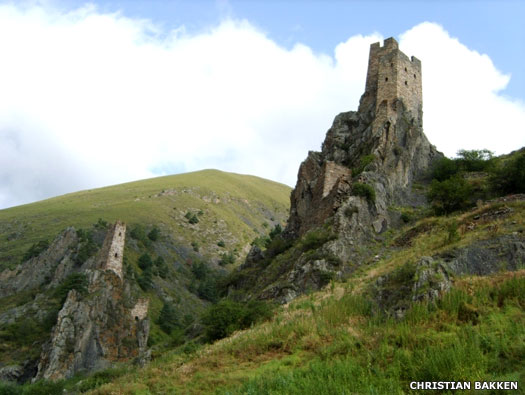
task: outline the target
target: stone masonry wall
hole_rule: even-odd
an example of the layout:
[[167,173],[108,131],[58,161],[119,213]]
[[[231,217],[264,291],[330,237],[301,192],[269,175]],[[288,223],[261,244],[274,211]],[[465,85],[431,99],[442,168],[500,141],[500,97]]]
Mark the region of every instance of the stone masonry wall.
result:
[[109,229],[101,250],[100,261],[100,268],[104,270],[112,270],[118,277],[122,279],[123,275],[122,263],[124,250],[125,241],[126,225],[118,220],[114,225],[112,225]]
[[131,315],[133,319],[138,320],[142,320],[146,318],[148,313],[149,303],[149,299],[139,298],[135,306],[131,309]]
[[332,190],[334,186],[340,179],[345,178],[350,179],[351,174],[351,170],[345,166],[339,165],[332,161],[326,161],[324,165],[323,174],[324,179],[323,186],[322,199],[329,195]]
[[366,110],[375,103],[374,109],[378,118],[387,118],[396,114],[395,99],[402,99],[407,110],[411,112],[413,117],[422,126],[422,96],[421,63],[416,57],[410,58],[400,51],[396,40],[392,38],[387,38],[382,48],[379,43],[372,44],[370,48],[369,62],[365,92],[360,102],[360,111]]

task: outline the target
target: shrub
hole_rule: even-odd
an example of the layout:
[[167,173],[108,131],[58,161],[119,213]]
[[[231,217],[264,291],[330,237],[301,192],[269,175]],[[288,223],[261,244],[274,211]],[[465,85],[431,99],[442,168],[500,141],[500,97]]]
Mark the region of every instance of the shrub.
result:
[[157,269],[159,276],[164,279],[168,276],[168,271],[169,273],[168,267],[162,257],[159,257],[153,262]]
[[143,270],[149,270],[153,266],[153,262],[149,254],[147,253],[145,253],[141,255],[138,260],[138,266]]
[[73,289],[82,294],[87,294],[88,280],[86,275],[82,273],[73,273],[66,278],[54,291],[54,297],[59,298],[61,304],[64,302],[70,290]]
[[198,217],[194,214],[189,218],[189,221],[187,221],[191,224],[195,224],[199,222],[199,221]]
[[494,170],[490,180],[491,187],[494,192],[498,194],[519,193],[525,193],[525,151],[504,162]]
[[218,300],[219,296],[216,280],[212,276],[208,276],[205,280],[200,283],[197,289],[197,295],[201,298],[209,301],[214,303]]
[[360,157],[358,165],[356,167],[352,168],[352,176],[355,177],[364,171],[367,166],[374,161],[375,157],[373,154],[369,154],[371,155],[367,155]]
[[319,228],[317,229],[313,229],[306,233],[300,241],[300,246],[301,251],[305,252],[311,250],[317,249],[327,242],[336,238],[334,234],[327,229],[323,228]]
[[457,153],[458,157],[457,161],[460,167],[467,171],[485,171],[491,166],[492,162],[493,152],[486,149],[480,150],[459,150]]
[[449,244],[458,241],[460,238],[458,231],[458,225],[456,221],[454,221],[447,225],[447,233],[446,244]]
[[191,244],[192,247],[195,252],[198,252],[200,247],[199,243],[196,241],[192,241]]
[[98,249],[97,245],[94,242],[90,233],[86,234],[86,241],[83,242],[76,255],[74,260],[77,265],[82,265],[88,259],[95,254]]
[[234,263],[236,259],[235,255],[231,252],[227,253],[222,254],[219,264],[220,266],[224,266],[228,264],[232,264]]
[[433,208],[437,214],[447,214],[457,210],[467,208],[470,204],[470,197],[472,192],[471,188],[462,176],[457,175],[449,179],[442,181],[433,180],[430,187],[427,197],[432,203]]
[[148,234],[147,237],[152,241],[157,241],[160,235],[160,230],[159,228],[155,226]]
[[141,225],[135,225],[130,232],[130,236],[134,239],[141,242],[144,246],[148,247],[151,243],[149,239],[146,234],[146,232],[143,226]]
[[191,270],[196,279],[201,280],[202,280],[206,277],[209,270],[205,263],[203,262],[198,262],[194,264],[193,264],[191,268]]
[[364,197],[370,202],[375,202],[375,191],[372,186],[362,183],[355,183],[351,185],[353,186],[351,191],[352,195]]
[[144,270],[142,274],[138,277],[137,281],[139,285],[143,291],[147,291],[151,289],[153,286],[153,274],[151,268],[147,268],[149,269]]
[[24,255],[22,259],[22,261],[26,261],[41,254],[43,252],[48,249],[50,243],[46,240],[42,240],[32,245],[29,249]]
[[170,302],[165,302],[161,311],[157,322],[160,327],[165,333],[170,334],[175,329],[180,328],[180,320],[177,312],[174,306]]
[[443,157],[434,164],[432,171],[432,178],[439,181],[443,181],[450,178],[458,173],[460,169],[459,170],[458,161],[450,159],[446,157]]
[[216,244],[220,247],[225,247],[225,242],[221,240]]
[[106,221],[101,218],[99,218],[97,222],[94,226],[95,228],[102,229],[106,229],[108,228],[108,224],[107,221]]
[[202,316],[202,320],[208,340],[213,341],[230,335],[237,330],[246,328],[258,321],[271,317],[271,306],[262,301],[251,301],[245,304],[233,301],[225,298],[215,305],[208,308]]
[[270,239],[272,239],[273,241],[274,238],[282,233],[282,228],[280,224],[278,224],[270,231],[269,235]]

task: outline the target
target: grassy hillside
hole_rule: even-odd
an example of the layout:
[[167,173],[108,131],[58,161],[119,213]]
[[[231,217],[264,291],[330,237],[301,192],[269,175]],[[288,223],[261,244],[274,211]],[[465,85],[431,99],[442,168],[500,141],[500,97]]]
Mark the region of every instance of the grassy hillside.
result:
[[[34,269],[32,265],[17,265],[28,259],[28,251],[36,251],[33,256],[47,249],[54,239],[62,237],[66,228],[73,226],[80,241],[73,248],[74,272],[81,270],[83,264],[96,256],[108,229],[108,224],[120,219],[128,224],[124,260],[125,280],[135,291],[150,300],[149,317],[151,321],[149,344],[156,350],[200,335],[199,320],[201,312],[218,298],[218,284],[231,269],[242,262],[252,240],[266,233],[277,224],[283,224],[288,214],[290,187],[256,177],[222,172],[213,169],[197,172],[145,180],[69,194],[39,202],[0,211],[0,280],[13,273],[20,277],[37,278],[43,270],[49,270],[48,277],[14,294],[4,293],[0,301],[0,367],[13,364],[24,365],[27,360],[37,361],[43,344],[48,340],[64,298],[74,281],[62,271],[55,272],[58,262],[51,261],[48,266]],[[163,316],[162,311],[170,308],[177,312]],[[63,255],[56,255],[54,260],[62,260]],[[9,284],[0,282],[0,290]]]
[[[73,193],[26,205],[0,210],[0,268],[17,264],[31,245],[45,239],[50,241],[61,231],[67,227],[86,228],[97,222],[100,217],[109,223],[119,219],[129,224],[157,225],[162,232],[185,244],[196,243],[204,247],[203,252],[211,257],[220,253],[217,243],[223,239],[229,249],[237,248],[240,253],[260,233],[266,233],[270,227],[285,220],[288,214],[290,187],[257,177],[223,172],[215,170],[205,170],[191,173],[162,177]],[[185,215],[189,212],[199,215],[199,223],[189,224]]]
[[[380,258],[363,264],[344,282],[332,282],[321,291],[302,296],[287,305],[278,308],[270,319],[209,345],[197,346],[187,344],[161,354],[143,370],[129,365],[99,373],[89,378],[78,378],[55,384],[58,394],[64,387],[71,391],[90,391],[97,394],[219,393],[224,394],[350,394],[417,393],[409,388],[410,381],[518,381],[521,391],[525,378],[525,267],[509,273],[503,268],[490,276],[454,276],[452,289],[433,302],[414,302],[401,320],[391,318],[375,308],[373,290],[379,278],[392,273],[405,273],[404,269],[417,258],[454,250],[477,240],[487,240],[506,235],[524,234],[525,226],[525,200],[504,201],[495,201],[469,211],[444,217],[427,217],[409,224],[394,232],[375,246]],[[477,215],[484,219],[477,227],[466,227]],[[451,222],[459,225],[456,237],[450,238]],[[400,288],[404,286],[402,277],[397,276]],[[494,391],[476,391],[481,394],[498,393]],[[501,214],[502,205],[510,209]]]

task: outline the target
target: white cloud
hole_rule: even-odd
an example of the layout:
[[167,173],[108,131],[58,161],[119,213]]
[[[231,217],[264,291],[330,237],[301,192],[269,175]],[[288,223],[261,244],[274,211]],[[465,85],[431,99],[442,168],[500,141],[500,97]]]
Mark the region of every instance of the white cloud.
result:
[[441,26],[431,23],[421,23],[400,36],[400,49],[407,54],[415,54],[422,62],[423,88],[424,128],[428,139],[448,156],[454,156],[459,149],[478,149],[487,148],[499,154],[506,153],[525,145],[525,105],[521,102],[507,97],[502,94],[511,77],[497,70],[489,56],[470,49],[448,34]]
[[[18,8],[4,4],[0,9],[0,155],[0,208],[76,190],[111,184],[173,172],[213,168],[257,175],[294,185],[299,164],[310,149],[318,149],[333,118],[338,112],[356,109],[364,88],[369,44],[383,39],[380,35],[354,36],[336,47],[333,56],[313,53],[307,46],[298,44],[289,50],[279,46],[246,21],[226,21],[206,32],[194,35],[186,34],[183,27],[166,35],[149,21],[128,19],[118,14],[103,14],[90,6],[68,13],[40,7]],[[485,132],[471,119],[484,116],[483,124],[492,127],[523,118],[524,108],[498,95],[508,78],[495,70],[488,57],[475,54],[448,37],[440,27],[423,24],[402,35],[401,45],[423,60],[425,121],[432,142],[444,150],[437,137],[453,133],[464,124],[477,126],[470,136]],[[472,83],[477,90],[458,93],[442,91],[443,85],[432,80],[436,66],[429,63],[446,58],[442,51],[449,51],[457,45],[456,63],[469,61],[478,71],[479,85]],[[465,83],[465,78],[452,75],[470,71],[459,67],[450,68],[441,60],[440,79]],[[463,103],[475,103],[483,95],[493,99],[494,110],[479,113],[475,105],[457,105],[458,97],[464,97]],[[466,121],[443,122],[436,113],[444,117],[452,103]],[[425,35],[436,42],[431,45],[442,55],[434,57],[422,44]],[[453,151],[470,145],[460,143]],[[502,120],[500,114],[508,114],[509,119]]]

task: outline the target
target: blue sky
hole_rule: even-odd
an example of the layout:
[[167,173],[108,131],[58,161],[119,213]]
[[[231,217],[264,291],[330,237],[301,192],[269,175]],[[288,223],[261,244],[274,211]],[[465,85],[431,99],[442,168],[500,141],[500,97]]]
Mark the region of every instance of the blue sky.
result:
[[0,209],[70,192],[156,176],[212,168],[261,176],[294,186],[299,165],[309,150],[318,150],[334,117],[341,111],[356,110],[364,85],[369,45],[394,35],[399,41],[401,50],[422,60],[423,80],[424,130],[430,141],[449,157],[461,149],[490,149],[500,154],[525,146],[525,29],[522,22],[525,11],[524,1],[284,1],[136,1],[33,0],[25,2],[0,1],[0,188]]

